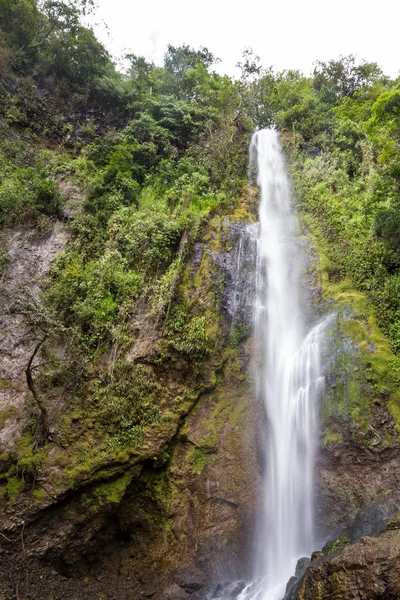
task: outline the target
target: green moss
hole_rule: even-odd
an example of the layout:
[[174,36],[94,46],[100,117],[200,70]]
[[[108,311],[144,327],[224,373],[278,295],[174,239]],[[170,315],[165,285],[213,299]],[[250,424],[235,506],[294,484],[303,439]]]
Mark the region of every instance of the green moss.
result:
[[340,325],[342,330],[346,336],[355,341],[361,342],[362,341],[368,341],[369,337],[364,324],[358,320],[352,320],[344,321],[342,318]]
[[256,219],[256,215],[249,212],[249,208],[247,203],[242,201],[242,202],[234,211],[232,215],[232,219],[236,221],[241,221],[246,223],[250,223],[255,222]]
[[[168,534],[171,530],[172,522],[170,516],[177,513],[178,508],[182,503],[182,489],[177,485],[171,470],[171,462],[164,469],[158,472],[149,472],[145,473],[143,478],[146,482],[146,487],[141,506],[146,515],[146,519],[153,525],[157,524],[157,526],[162,528],[164,534]],[[153,511],[156,504],[156,515]]]
[[132,474],[128,472],[119,478],[99,484],[94,490],[92,495],[88,502],[98,505],[111,504],[119,504],[123,497],[127,488],[131,482],[132,478]]
[[[400,403],[399,382],[400,364],[391,349],[389,341],[379,329],[373,305],[369,302],[365,294],[354,289],[352,281],[347,277],[338,281],[332,281],[333,262],[326,257],[318,240],[315,236],[313,240],[320,258],[315,266],[324,299],[330,301],[329,310],[337,312],[337,327],[331,329],[329,342],[332,356],[335,356],[335,362],[329,366],[330,378],[335,384],[326,390],[321,405],[321,415],[324,428],[324,443],[340,443],[337,430],[332,429],[331,417],[346,422],[355,436],[360,432],[371,434],[371,421],[374,404],[386,401],[395,421],[396,427],[400,432]],[[391,432],[387,432],[386,439],[380,439],[379,445],[390,444]]]
[[[339,420],[343,427],[345,423],[355,437],[360,433],[369,434],[364,443],[373,442],[371,421],[374,407],[384,401],[388,394],[391,398],[397,398],[397,389],[388,369],[389,362],[385,350],[378,347],[371,339],[377,343],[377,338],[367,328],[362,319],[343,320],[339,318],[336,339],[334,339],[332,352],[335,357],[334,363],[329,366],[329,377],[332,384],[327,387],[321,402],[321,414],[322,422],[325,428],[324,435],[325,443],[333,442],[340,443],[336,430],[331,425]],[[380,444],[390,444],[390,432],[384,438],[380,437]],[[365,342],[367,348],[360,347]],[[360,338],[365,338],[361,343]]]
[[322,551],[323,554],[328,554],[326,553],[334,552],[350,544],[351,540],[346,535],[342,535],[337,539],[332,542],[328,542],[324,547]]
[[8,389],[12,387],[11,381],[4,379],[0,378],[0,391],[2,391]]
[[[5,425],[7,421],[11,419],[15,419],[19,414],[19,412],[15,406],[10,406],[5,409],[0,411],[0,429],[4,428]],[[5,380],[0,380],[0,392],[1,390],[1,382]],[[5,389],[4,386],[3,389]]]
[[196,448],[193,452],[190,457],[190,461],[191,461],[193,465],[191,469],[193,473],[197,474],[201,473],[206,463],[207,457],[205,451],[201,448]]
[[125,448],[117,447],[112,451],[108,446],[109,438],[102,444],[96,445],[94,440],[81,440],[77,444],[72,445],[63,453],[56,457],[55,462],[64,469],[60,472],[58,471],[51,475],[52,485],[57,488],[59,486],[63,487],[67,486],[72,489],[77,488],[83,483],[92,483],[96,481],[107,479],[120,474],[129,462],[131,457],[129,452]]
[[[191,412],[191,417],[181,429],[181,434],[187,434],[191,426],[191,418],[195,419],[205,406],[207,406],[207,412],[201,416],[202,423],[201,428],[201,433],[196,440],[198,448],[194,451],[199,459],[198,468],[203,468],[202,459],[206,455],[209,461],[213,461],[212,453],[218,444],[223,429],[228,425],[237,437],[243,433],[243,419],[247,404],[247,398],[249,391],[249,385],[246,375],[241,372],[236,350],[227,348],[224,352],[221,361],[220,369],[215,374],[215,384],[214,389],[202,395],[201,400]],[[188,455],[188,470],[193,470],[193,453]]]
[[46,501],[52,500],[52,498],[50,494],[43,488],[35,488],[32,493],[32,499],[35,504],[40,504]]
[[75,409],[74,411],[62,416],[62,429],[65,435],[69,437],[71,433],[71,430],[80,424],[82,424],[84,417],[83,413]]
[[34,474],[42,463],[45,457],[45,449],[35,450],[31,433],[26,433],[17,440],[16,444],[18,455],[17,465],[19,470],[25,473]]
[[343,443],[343,436],[342,432],[332,432],[327,426],[324,430],[323,445],[326,447],[332,444],[333,445],[339,445]]
[[24,480],[15,476],[13,477],[8,478],[6,491],[10,502],[14,502],[18,496],[21,490],[24,485]]
[[9,465],[11,458],[9,453],[5,451],[4,451],[0,453],[0,471],[2,471]]

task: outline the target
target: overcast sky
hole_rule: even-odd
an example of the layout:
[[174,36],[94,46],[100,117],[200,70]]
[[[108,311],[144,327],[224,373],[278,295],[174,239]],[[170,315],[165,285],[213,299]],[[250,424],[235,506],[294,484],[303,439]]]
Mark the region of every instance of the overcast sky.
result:
[[[96,34],[116,58],[126,52],[132,52],[160,65],[168,43],[174,45],[187,44],[196,48],[205,46],[222,61],[216,70],[231,75],[237,74],[235,64],[240,60],[244,47],[251,47],[261,58],[263,66],[267,67],[271,65],[277,70],[290,68],[299,69],[308,74],[315,60],[325,60],[352,53],[360,59],[377,62],[388,76],[395,77],[399,74],[400,64],[399,40],[400,28],[400,0],[273,0],[243,0],[237,3],[232,0],[103,0],[98,0],[99,7],[94,20]],[[107,24],[108,30],[102,25],[102,21]]]

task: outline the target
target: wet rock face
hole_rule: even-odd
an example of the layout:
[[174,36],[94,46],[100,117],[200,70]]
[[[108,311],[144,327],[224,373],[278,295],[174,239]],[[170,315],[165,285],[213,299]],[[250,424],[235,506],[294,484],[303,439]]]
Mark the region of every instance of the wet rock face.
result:
[[[211,276],[209,288],[204,293],[208,302],[212,299],[219,307],[221,317],[220,332],[227,339],[231,332],[241,327],[246,328],[246,333],[236,341],[220,368],[215,386],[204,394],[187,416],[178,433],[166,474],[161,470],[158,475],[160,479],[165,475],[165,488],[159,497],[145,489],[136,496],[126,497],[119,510],[119,528],[136,546],[122,555],[122,572],[139,581],[141,572],[155,572],[159,578],[154,598],[178,599],[187,597],[202,599],[221,582],[236,580],[247,575],[249,554],[261,476],[255,458],[257,454],[254,432],[257,428],[258,412],[249,378],[252,350],[250,336],[254,282],[251,275],[254,271],[255,248],[252,228],[240,222],[224,219],[218,231],[220,250],[211,249],[207,243],[196,243],[189,265],[190,275],[194,280],[205,264],[209,264]],[[164,526],[170,533],[163,531],[137,535],[139,523],[134,518],[141,506],[146,514],[152,503],[154,512],[150,520],[157,521],[159,514],[169,514]],[[140,587],[146,593],[153,591],[150,583],[143,582]],[[143,514],[142,523],[150,515]]]
[[52,260],[65,248],[69,237],[65,224],[56,220],[51,231],[45,238],[38,237],[37,231],[33,229],[17,229],[9,231],[5,234],[3,240],[8,256],[8,263],[2,281],[2,293],[12,296],[21,286],[26,285],[37,291],[44,276],[48,274]]
[[49,272],[52,260],[65,248],[69,237],[65,223],[56,220],[50,233],[45,238],[40,238],[35,230],[19,228],[8,231],[3,237],[3,243],[8,255],[8,263],[1,282],[0,293],[0,409],[2,424],[0,435],[0,452],[13,452],[16,437],[21,434],[24,423],[25,404],[30,401],[30,393],[26,385],[25,368],[36,344],[33,334],[25,317],[17,314],[11,314],[7,309],[25,287],[33,293],[37,293],[44,278]]
[[185,600],[190,597],[188,593],[181,587],[176,584],[172,584],[165,589],[162,594],[160,600]]
[[220,583],[207,595],[206,600],[238,600],[242,592],[246,586],[246,583],[243,581],[232,582]]
[[316,483],[317,487],[316,522],[319,539],[323,542],[344,533],[352,540],[356,540],[362,535],[377,535],[385,528],[387,519],[392,517],[400,503],[400,488],[397,475],[400,468],[400,454],[397,447],[375,452],[352,443],[347,443],[337,447],[321,450],[317,459]]
[[400,467],[400,442],[393,409],[397,404],[398,384],[393,376],[390,365],[395,360],[385,339],[377,331],[376,324],[366,305],[352,305],[352,291],[336,308],[332,308],[334,316],[325,351],[325,389],[320,401],[320,441],[316,459],[316,523],[318,540],[322,546],[328,540],[345,533],[353,542],[363,535],[378,535],[385,527],[385,519],[391,517],[400,501],[400,487],[397,475]]
[[284,600],[295,600],[297,595],[298,590],[302,579],[310,563],[310,559],[308,557],[304,557],[299,559],[296,566],[295,574],[290,579],[287,584],[285,592]]
[[209,252],[212,260],[216,266],[218,275],[222,288],[222,298],[221,307],[230,322],[238,326],[250,326],[252,321],[253,305],[255,294],[255,273],[257,246],[257,224],[249,225],[237,222],[229,222],[227,218],[223,220],[221,238],[225,248],[223,252]]
[[26,287],[36,296],[50,271],[51,263],[67,245],[69,240],[68,222],[74,219],[81,209],[84,199],[84,192],[67,179],[56,179],[55,181],[64,200],[62,211],[62,220],[49,221],[50,228],[43,232],[28,226],[20,226],[4,231],[2,238],[2,246],[7,254],[7,261],[0,285],[0,452],[13,452],[16,438],[20,435],[26,420],[27,406],[31,401],[30,393],[27,388],[25,370],[29,359],[37,342],[26,318],[19,314],[11,314],[8,309]]
[[360,600],[397,600],[400,596],[400,530],[392,530],[384,533],[377,538],[369,537],[363,537],[356,543],[333,549],[325,553],[316,553],[313,557],[311,564],[302,582],[296,600]]
[[[0,580],[0,593],[13,587],[24,570],[24,559],[29,560],[30,567],[46,584],[49,598],[74,600],[84,598],[136,598],[144,596],[166,600],[203,599],[211,586],[247,576],[247,558],[260,484],[254,436],[258,420],[257,406],[253,403],[254,393],[249,377],[252,348],[250,336],[255,252],[251,228],[235,219],[218,219],[215,228],[203,242],[195,245],[188,269],[187,294],[200,296],[199,302],[213,306],[213,327],[218,329],[221,351],[188,369],[178,362],[167,366],[160,376],[172,388],[178,390],[185,402],[181,417],[158,424],[142,449],[128,462],[96,465],[102,476],[59,486],[63,468],[60,460],[67,450],[64,446],[45,450],[55,456],[56,469],[40,472],[37,480],[46,492],[46,497],[31,508],[28,517],[23,506],[13,507],[18,513],[19,525],[25,518],[24,541],[27,557],[21,556],[21,544],[7,546],[7,570],[18,564],[12,585]],[[10,259],[7,285],[11,295],[15,293],[15,273],[21,268],[20,280],[38,288],[49,270],[51,262],[68,240],[64,226],[60,223],[48,239],[36,242],[32,239],[15,242],[15,259]],[[26,405],[31,400],[26,386],[24,369],[34,343],[26,323],[16,323],[11,327],[11,321],[3,326],[20,338],[13,346],[21,352],[17,369],[10,388],[18,401],[19,414],[27,414]],[[154,345],[136,344],[132,360],[149,358]],[[48,599],[31,584],[22,592],[41,600]],[[110,489],[126,476],[131,476],[120,494]],[[181,390],[184,380],[188,383],[187,399]],[[37,278],[33,276],[35,263],[44,264],[37,269]],[[16,526],[11,532],[15,538],[20,530]],[[24,422],[12,419],[21,430]],[[149,336],[143,328],[143,340],[148,342]],[[106,485],[111,488],[106,492],[99,489]]]

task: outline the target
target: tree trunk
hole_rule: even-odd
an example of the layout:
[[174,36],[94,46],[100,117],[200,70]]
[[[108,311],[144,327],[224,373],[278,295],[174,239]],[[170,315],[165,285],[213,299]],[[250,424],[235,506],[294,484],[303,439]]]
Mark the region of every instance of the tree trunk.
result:
[[26,375],[27,384],[40,411],[40,417],[37,430],[38,442],[40,443],[46,440],[48,427],[48,412],[46,407],[37,391],[32,374],[32,364],[36,355],[47,338],[47,333],[37,344],[30,358],[25,371]]

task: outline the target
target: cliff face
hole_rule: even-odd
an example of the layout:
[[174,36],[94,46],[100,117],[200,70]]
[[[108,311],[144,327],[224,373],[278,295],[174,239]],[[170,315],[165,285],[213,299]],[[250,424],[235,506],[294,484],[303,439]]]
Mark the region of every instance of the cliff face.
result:
[[56,221],[49,235],[41,240],[36,229],[18,228],[5,232],[3,236],[3,245],[8,256],[8,263],[3,276],[0,294],[0,302],[7,310],[0,315],[0,324],[2,335],[0,346],[0,378],[1,384],[0,401],[1,421],[4,426],[0,434],[3,451],[11,451],[14,447],[15,438],[21,435],[23,422],[19,417],[30,394],[26,384],[25,370],[35,346],[35,340],[26,318],[21,314],[16,314],[10,310],[19,294],[28,289],[33,293],[39,289],[41,280],[48,274],[51,262],[67,244],[68,236],[65,225],[60,221]]
[[363,536],[356,544],[350,544],[345,540],[340,540],[322,553],[315,553],[310,566],[298,592],[298,600],[320,600],[333,598],[342,599],[360,599],[371,600],[386,599],[390,600],[398,598],[400,593],[399,548],[399,532],[393,522],[389,526],[389,530],[378,537],[371,537]]
[[321,553],[315,553],[298,592],[298,598],[395,598],[398,594],[397,552],[396,515],[400,500],[398,472],[400,466],[398,409],[399,401],[398,359],[392,352],[386,338],[379,332],[373,310],[363,294],[353,290],[350,280],[336,282],[330,275],[332,266],[327,264],[321,251],[316,270],[320,293],[319,303],[326,304],[335,316],[328,338],[326,352],[327,364],[326,387],[321,403],[320,448],[317,457],[317,530],[321,545],[330,540]]
[[[112,349],[100,354],[86,367],[83,384],[87,398],[82,412],[62,395],[63,387],[47,383],[44,365],[57,354],[60,360],[71,360],[67,352],[43,345],[33,363],[38,390],[52,410],[47,443],[35,450],[29,423],[29,411],[38,411],[26,383],[26,366],[36,342],[34,330],[27,316],[7,311],[3,318],[3,351],[14,368],[3,376],[4,411],[1,497],[2,592],[7,599],[17,592],[32,598],[97,598],[99,594],[120,598],[143,594],[156,598],[180,598],[201,596],[216,581],[245,577],[259,483],[255,432],[259,418],[251,376],[251,306],[254,248],[248,203],[234,214],[213,218],[191,251],[177,294],[192,307],[192,319],[201,318],[206,330],[206,345],[196,353],[171,351],[171,332],[151,318],[151,311],[142,307],[135,320],[136,335],[125,351],[124,379],[131,392],[136,393],[145,407],[150,401],[158,416],[144,425],[142,436],[126,444],[124,451],[107,436],[107,427],[97,429],[95,421],[104,419],[101,393],[114,394],[107,375],[115,368]],[[44,239],[32,240],[34,231],[19,229],[7,233],[6,245],[10,259],[3,280],[3,297],[14,298],[18,289],[28,287],[33,295],[45,285],[51,261],[68,242],[68,223],[57,222]]]
[[[190,301],[195,319],[201,308],[207,331],[207,346],[191,358],[183,352],[172,352],[168,330],[152,321],[149,309],[141,308],[135,323],[137,334],[125,350],[129,362],[124,371],[128,386],[139,394],[142,402],[151,401],[159,410],[158,417],[145,427],[143,436],[122,448],[111,444],[104,427],[96,430],[95,419],[104,419],[97,392],[100,366],[106,393],[114,393],[103,373],[114,369],[112,349],[98,355],[86,372],[85,391],[90,390],[84,413],[67,404],[59,394],[46,446],[32,452],[27,407],[36,410],[26,383],[25,368],[36,342],[28,317],[8,311],[3,317],[3,350],[14,370],[3,377],[5,412],[2,434],[3,445],[1,490],[2,516],[3,595],[12,598],[16,589],[32,598],[97,598],[99,594],[120,598],[141,594],[159,599],[200,598],[219,582],[247,579],[257,501],[260,497],[259,428],[262,411],[256,404],[251,364],[251,305],[254,265],[253,201],[251,196],[235,214],[214,217],[190,252],[178,294]],[[334,290],[316,265],[307,281],[319,309],[330,310],[334,315],[326,349],[328,367],[326,389],[321,404],[321,445],[317,461],[317,522],[320,540],[345,535],[347,554],[342,558],[341,542],[334,545],[334,560],[351,574],[340,581],[345,594],[359,584],[351,579],[366,536],[380,535],[397,510],[400,493],[396,473],[399,466],[395,404],[397,392],[393,358],[363,299],[349,290]],[[8,304],[27,286],[33,294],[45,285],[51,261],[68,242],[68,222],[57,222],[46,236],[35,240],[33,230],[16,229],[6,235],[10,259],[3,280],[3,294]],[[301,585],[298,598],[312,598],[318,587],[321,599],[330,595],[331,550],[314,558]],[[368,556],[361,559],[367,572],[373,555],[381,566],[373,577],[383,579],[391,558],[379,559],[385,540],[393,538],[394,532],[368,542]],[[44,346],[35,364],[45,363],[51,351]],[[45,385],[39,388],[49,402]]]
[[[155,318],[151,305],[139,302],[130,322],[132,336],[122,348],[100,346],[89,361],[81,359],[70,337],[55,337],[41,346],[33,364],[35,383],[51,413],[46,442],[38,444],[32,427],[39,411],[27,386],[26,367],[38,340],[31,313],[19,309],[18,298],[39,298],[39,292],[46,289],[51,263],[68,244],[70,227],[83,199],[78,190],[65,182],[59,185],[69,199],[62,218],[39,236],[36,229],[10,228],[2,240],[9,256],[1,291],[5,310],[2,315],[2,377],[1,532],[2,572],[1,591],[6,599],[22,593],[31,598],[131,598],[140,595],[166,600],[203,597],[220,582],[247,579],[260,488],[259,433],[263,412],[256,402],[252,373],[251,322],[254,263],[254,216],[257,200],[251,193],[234,212],[214,215],[190,247],[174,289],[174,300],[167,312],[169,320]],[[367,599],[377,585],[387,593],[395,587],[396,533],[385,529],[399,507],[400,495],[398,480],[398,362],[376,325],[373,313],[362,294],[354,292],[349,281],[334,282],[321,252],[309,251],[317,262],[309,271],[305,287],[311,290],[316,310],[334,314],[326,348],[326,388],[321,403],[320,448],[317,459],[317,529],[321,543],[344,534],[340,541],[314,557],[298,592],[300,598],[328,597],[339,583],[343,599],[359,588]],[[128,411],[136,403],[142,411],[131,425]],[[357,568],[368,574],[359,583]],[[346,575],[329,575],[336,569]],[[184,234],[179,245],[185,251]]]

